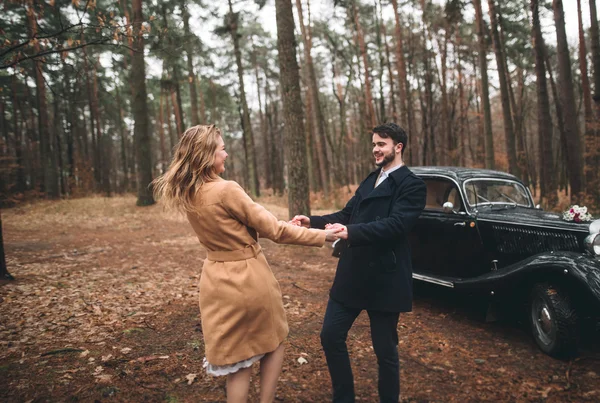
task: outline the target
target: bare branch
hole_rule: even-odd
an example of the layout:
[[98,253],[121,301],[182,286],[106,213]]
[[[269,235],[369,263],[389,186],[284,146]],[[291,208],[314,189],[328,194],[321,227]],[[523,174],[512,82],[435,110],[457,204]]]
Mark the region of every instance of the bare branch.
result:
[[97,40],[80,44],[76,46],[66,48],[56,49],[49,50],[32,55],[25,56],[17,59],[7,64],[0,65],[0,70],[12,67],[24,61],[38,58],[49,54],[60,53],[65,51],[69,51],[79,49],[91,45],[104,44],[111,39],[108,38],[103,38]]
[[17,45],[8,48],[4,51],[0,53],[0,57],[2,57],[7,54],[13,51],[30,43],[32,40],[37,39],[47,39],[56,37],[68,31],[72,28],[79,26],[84,24],[80,23],[79,23],[62,29],[62,30],[52,34],[44,36],[35,36]]

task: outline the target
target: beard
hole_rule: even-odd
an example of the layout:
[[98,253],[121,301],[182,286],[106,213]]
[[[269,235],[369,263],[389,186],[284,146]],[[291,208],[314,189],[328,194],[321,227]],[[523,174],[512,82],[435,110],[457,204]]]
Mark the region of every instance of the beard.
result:
[[383,167],[387,165],[395,159],[396,153],[394,149],[388,154],[384,154],[383,156],[383,160],[380,162],[375,164],[379,167]]

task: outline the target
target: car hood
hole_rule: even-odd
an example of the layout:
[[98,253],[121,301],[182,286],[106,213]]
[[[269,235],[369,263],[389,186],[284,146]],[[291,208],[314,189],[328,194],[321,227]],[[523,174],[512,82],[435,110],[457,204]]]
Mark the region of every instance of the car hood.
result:
[[564,221],[560,213],[551,212],[535,209],[509,206],[505,208],[494,207],[493,211],[491,207],[481,207],[476,215],[477,219],[519,224],[521,225],[545,227],[550,227],[564,230],[580,232],[589,232],[589,226],[591,222],[577,223]]

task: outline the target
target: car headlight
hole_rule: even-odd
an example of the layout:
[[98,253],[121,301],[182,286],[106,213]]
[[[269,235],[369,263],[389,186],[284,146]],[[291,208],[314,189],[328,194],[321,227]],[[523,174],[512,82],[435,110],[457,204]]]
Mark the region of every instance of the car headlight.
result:
[[600,219],[596,219],[598,220],[595,220],[590,224],[589,229],[590,234],[593,234],[600,233]]
[[585,238],[584,243],[586,250],[591,253],[591,254],[596,256],[600,256],[600,233],[594,233],[596,234],[591,234]]

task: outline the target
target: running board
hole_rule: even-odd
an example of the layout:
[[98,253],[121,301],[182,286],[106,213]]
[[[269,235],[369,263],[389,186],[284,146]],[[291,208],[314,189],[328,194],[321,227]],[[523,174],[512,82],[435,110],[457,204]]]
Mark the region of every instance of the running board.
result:
[[444,286],[445,287],[454,288],[454,284],[453,282],[447,281],[432,277],[420,274],[414,273],[412,275],[413,279],[431,283],[438,285]]

